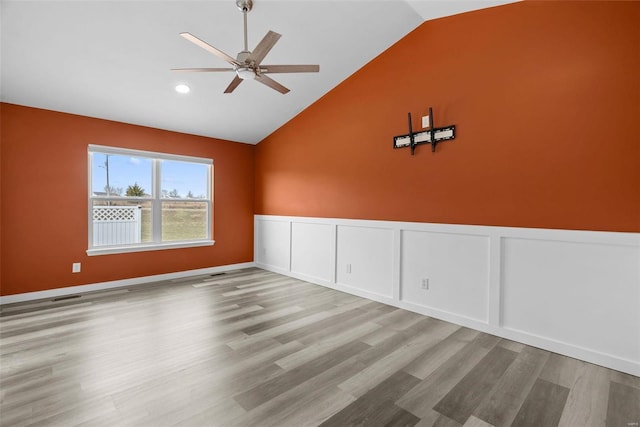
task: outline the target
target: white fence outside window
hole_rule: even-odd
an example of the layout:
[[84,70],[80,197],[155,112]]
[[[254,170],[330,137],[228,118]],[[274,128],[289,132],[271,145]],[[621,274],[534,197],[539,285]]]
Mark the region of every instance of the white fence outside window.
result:
[[132,244],[141,242],[141,206],[93,206],[93,246]]

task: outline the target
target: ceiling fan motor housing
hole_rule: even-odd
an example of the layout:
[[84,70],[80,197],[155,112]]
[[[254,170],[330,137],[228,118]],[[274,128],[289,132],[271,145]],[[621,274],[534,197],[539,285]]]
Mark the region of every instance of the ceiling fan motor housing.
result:
[[242,51],[237,54],[237,58],[236,58],[239,63],[245,64],[249,65],[251,61],[250,58],[251,52],[249,51]]

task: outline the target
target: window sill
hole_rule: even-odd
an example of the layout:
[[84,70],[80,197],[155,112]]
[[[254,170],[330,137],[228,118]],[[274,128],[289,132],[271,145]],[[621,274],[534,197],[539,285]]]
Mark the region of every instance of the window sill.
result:
[[216,242],[213,240],[204,240],[200,241],[176,242],[156,244],[147,244],[124,246],[113,246],[89,249],[86,251],[88,256],[106,255],[136,252],[151,251],[170,249],[189,248],[193,247],[212,246]]

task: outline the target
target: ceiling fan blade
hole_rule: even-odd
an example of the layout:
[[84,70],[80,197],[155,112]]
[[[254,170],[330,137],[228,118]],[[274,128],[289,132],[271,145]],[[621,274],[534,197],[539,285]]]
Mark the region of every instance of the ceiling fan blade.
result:
[[241,65],[234,58],[219,50],[193,35],[187,32],[184,32],[179,35],[188,40],[202,48],[224,60],[229,63],[233,65]]
[[225,90],[224,93],[230,93],[234,91],[235,89],[243,80],[241,79],[236,75],[232,81],[229,85]]
[[269,31],[265,36],[259,43],[253,51],[249,57],[249,59],[254,61],[258,65],[270,51],[281,36],[281,35],[273,31]]
[[171,71],[186,72],[217,72],[234,71],[234,69],[232,68],[178,68],[174,69],[171,69]]
[[254,79],[277,91],[283,94],[287,94],[290,90],[274,80],[264,75],[259,74],[258,73]]
[[291,73],[314,72],[319,72],[319,65],[260,65],[260,73]]

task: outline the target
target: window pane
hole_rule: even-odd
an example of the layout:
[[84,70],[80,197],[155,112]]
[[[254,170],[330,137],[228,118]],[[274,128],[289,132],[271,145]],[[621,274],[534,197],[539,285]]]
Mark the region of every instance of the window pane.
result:
[[195,201],[162,201],[162,241],[169,241],[203,239],[208,238],[207,233],[207,203]]
[[[210,244],[212,225],[212,202],[211,197],[213,168],[211,159],[108,147],[88,145],[91,173],[89,179],[89,254],[116,253],[122,248],[122,252],[149,250],[159,247],[187,246],[193,241],[195,245]],[[164,241],[178,245],[163,245]]]
[[163,160],[161,164],[161,194],[162,198],[183,199],[206,199],[208,192],[208,170],[209,166],[205,164],[194,163],[179,161]]
[[93,200],[92,219],[93,247],[98,246],[125,245],[152,242],[152,227],[151,202],[137,202],[117,201]]
[[112,197],[116,196],[129,197],[150,197],[152,193],[152,159],[143,157],[137,157],[124,155],[108,154],[94,152],[92,164],[92,191],[94,196],[101,197]]

